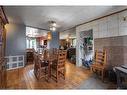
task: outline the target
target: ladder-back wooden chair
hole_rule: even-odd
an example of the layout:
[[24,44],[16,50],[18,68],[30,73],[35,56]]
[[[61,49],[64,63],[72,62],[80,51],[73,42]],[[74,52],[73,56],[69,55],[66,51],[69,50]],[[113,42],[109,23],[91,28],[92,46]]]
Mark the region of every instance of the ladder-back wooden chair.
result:
[[36,74],[37,76],[37,72],[39,68],[39,65],[37,59],[38,56],[36,52],[34,52],[34,73],[37,78]]
[[48,62],[47,62],[40,60],[39,56],[40,55],[36,54],[34,56],[35,63],[34,64],[34,73],[37,79],[40,80],[43,76],[48,82]]
[[59,49],[55,48],[53,48],[53,55],[54,57],[58,57],[58,53]]
[[95,60],[93,64],[92,66],[91,64],[91,71],[94,72],[100,72],[101,73],[101,77],[102,81],[104,80],[104,76],[106,67],[106,62],[107,64],[106,58],[107,54],[106,56],[106,50],[101,51],[97,51],[96,49],[95,54]]
[[51,76],[55,78],[57,83],[60,76],[61,77],[62,76],[65,80],[65,66],[67,51],[65,50],[59,50],[58,53],[58,57],[56,61],[55,59],[52,63],[51,68]]

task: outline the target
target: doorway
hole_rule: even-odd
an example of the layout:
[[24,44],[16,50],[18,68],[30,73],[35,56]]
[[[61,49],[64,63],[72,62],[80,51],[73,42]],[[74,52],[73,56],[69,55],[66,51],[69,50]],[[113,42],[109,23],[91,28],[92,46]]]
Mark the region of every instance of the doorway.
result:
[[93,60],[94,54],[94,47],[93,34],[93,30],[91,29],[92,30],[83,31],[80,33],[81,43],[80,50],[81,48],[81,55],[82,57],[81,56],[82,65],[87,68],[90,68],[91,65]]

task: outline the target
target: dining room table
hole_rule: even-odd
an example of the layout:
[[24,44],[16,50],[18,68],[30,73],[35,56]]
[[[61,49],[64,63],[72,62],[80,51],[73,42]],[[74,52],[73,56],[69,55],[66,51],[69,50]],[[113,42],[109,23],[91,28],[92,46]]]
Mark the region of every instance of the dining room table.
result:
[[114,67],[114,71],[116,72],[117,80],[117,88],[120,89],[127,89],[127,81],[126,83],[127,75],[127,65],[125,64],[126,65],[122,65],[118,67]]

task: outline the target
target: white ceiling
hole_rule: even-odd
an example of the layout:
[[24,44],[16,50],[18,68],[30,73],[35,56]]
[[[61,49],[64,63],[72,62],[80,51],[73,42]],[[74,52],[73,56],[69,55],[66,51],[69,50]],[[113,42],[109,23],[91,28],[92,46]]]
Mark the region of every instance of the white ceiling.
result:
[[48,25],[48,21],[52,21],[50,20],[56,21],[57,25],[57,31],[62,32],[62,31],[75,26],[76,25],[83,23],[96,18],[109,14],[113,12],[114,12],[127,8],[126,6],[6,6],[4,7],[5,11],[5,12],[10,22],[18,23],[22,23],[26,25],[37,27],[45,29],[49,29]]

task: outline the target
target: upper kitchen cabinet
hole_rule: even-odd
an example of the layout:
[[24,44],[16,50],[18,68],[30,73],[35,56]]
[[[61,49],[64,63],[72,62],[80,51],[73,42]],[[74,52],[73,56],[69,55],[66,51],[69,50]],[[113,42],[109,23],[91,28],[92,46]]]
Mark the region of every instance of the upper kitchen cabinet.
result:
[[119,13],[119,36],[127,35],[127,11],[122,11],[124,12]]
[[99,26],[98,21],[94,21],[96,22],[92,22],[92,24],[93,36],[94,39],[99,38]]
[[108,29],[107,17],[100,19],[99,22],[99,33],[98,38],[102,38],[107,37]]
[[108,17],[108,32],[107,37],[111,37],[118,36],[119,32],[119,28],[117,27],[119,27],[118,18],[118,14],[115,14]]
[[93,37],[94,39],[99,38],[114,37],[118,36],[122,36],[127,35],[127,11],[125,11],[115,14],[102,18],[98,20],[96,20],[92,22],[79,26],[78,25],[78,30],[81,31],[89,30],[92,29],[93,31]]

